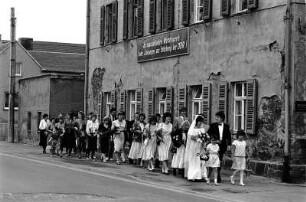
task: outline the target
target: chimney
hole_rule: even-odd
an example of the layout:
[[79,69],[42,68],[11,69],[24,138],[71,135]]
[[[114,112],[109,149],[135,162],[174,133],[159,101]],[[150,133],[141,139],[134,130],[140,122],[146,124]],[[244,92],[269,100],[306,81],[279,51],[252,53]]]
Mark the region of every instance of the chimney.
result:
[[27,50],[33,50],[33,38],[19,38],[19,43]]

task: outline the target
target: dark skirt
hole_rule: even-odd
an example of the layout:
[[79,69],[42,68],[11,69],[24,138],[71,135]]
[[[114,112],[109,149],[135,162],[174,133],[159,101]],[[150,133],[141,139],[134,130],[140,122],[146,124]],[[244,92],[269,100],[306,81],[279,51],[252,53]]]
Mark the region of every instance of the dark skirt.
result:
[[93,150],[95,151],[97,148],[97,136],[89,136],[87,137],[88,143],[88,150],[94,151]]
[[49,136],[45,134],[46,130],[40,130],[40,140],[39,145],[43,147],[44,148],[46,148],[47,144],[47,136]]
[[67,148],[74,148],[75,146],[75,138],[74,133],[67,133],[65,134],[66,144]]
[[105,153],[104,154],[109,152],[109,137],[107,136],[102,136],[101,135],[100,140],[101,153]]

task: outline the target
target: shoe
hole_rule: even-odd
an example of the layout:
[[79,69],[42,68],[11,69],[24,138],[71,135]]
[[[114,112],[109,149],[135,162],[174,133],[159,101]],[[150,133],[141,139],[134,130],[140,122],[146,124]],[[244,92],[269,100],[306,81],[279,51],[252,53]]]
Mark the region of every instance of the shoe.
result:
[[43,154],[46,154],[46,151],[44,149]]
[[234,177],[235,176],[230,176],[231,185],[232,183],[234,185],[235,184]]
[[245,184],[240,182],[239,186],[240,185],[241,186],[245,186]]
[[108,161],[105,159],[104,158],[102,162],[105,163]]
[[206,178],[206,184],[209,185],[210,185],[210,179],[208,178]]
[[217,186],[219,186],[218,180],[216,178],[214,181],[214,185]]
[[122,163],[117,161],[116,164],[118,165],[122,165],[120,164]]
[[63,155],[62,154],[58,155],[62,158]]

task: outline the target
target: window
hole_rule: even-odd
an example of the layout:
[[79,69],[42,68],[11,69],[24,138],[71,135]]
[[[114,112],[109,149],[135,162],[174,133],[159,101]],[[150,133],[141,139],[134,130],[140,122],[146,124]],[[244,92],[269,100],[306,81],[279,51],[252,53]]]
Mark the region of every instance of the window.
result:
[[111,92],[107,92],[106,94],[105,92],[106,100],[106,115],[110,114],[110,110],[112,106],[113,102],[112,104],[111,96]]
[[200,85],[195,86],[191,87],[192,104],[192,119],[194,119],[196,115],[202,113],[202,86]]
[[246,97],[247,99],[246,92],[246,83],[244,82],[234,83],[234,131],[237,131],[241,129],[245,130],[245,113]]
[[143,13],[144,4],[144,0],[124,0],[123,3],[123,40],[131,39],[139,37],[143,35],[143,24],[144,20]]
[[102,93],[100,92],[98,96],[98,111],[97,116],[99,121],[102,121],[102,112],[101,114],[102,110]]
[[236,11],[237,13],[244,12],[248,10],[248,4],[247,0],[236,0],[236,6],[237,4],[236,8]]
[[27,129],[29,133],[31,130],[31,126],[32,116],[31,112],[28,112],[27,119]]
[[202,17],[203,15],[203,8],[204,0],[196,0],[195,3],[195,22],[200,22],[204,19]]
[[16,76],[21,76],[22,74],[22,63],[18,62],[20,63],[16,63],[15,77]]
[[115,1],[114,2],[105,6],[102,6],[100,10],[100,44],[103,45],[117,42],[117,35],[118,15],[118,3],[119,2]]
[[132,120],[133,119],[136,112],[137,107],[136,92],[134,89],[133,91],[129,91],[129,106],[130,104],[129,109],[130,107],[129,116],[129,120]]
[[158,114],[159,112],[162,116],[167,110],[167,105],[166,92],[166,88],[161,88],[163,89],[158,89]]
[[[9,92],[5,92],[5,100],[4,109],[8,110],[9,108]],[[17,110],[18,110],[18,93],[15,94],[15,98],[14,103],[15,101],[14,105],[14,109]]]

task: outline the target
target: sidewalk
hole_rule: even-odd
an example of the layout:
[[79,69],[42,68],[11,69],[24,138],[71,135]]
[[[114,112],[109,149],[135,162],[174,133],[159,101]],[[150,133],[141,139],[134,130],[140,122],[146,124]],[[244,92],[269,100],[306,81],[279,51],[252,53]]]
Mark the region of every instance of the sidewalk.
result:
[[[230,184],[229,176],[231,175],[231,172],[227,170],[222,170],[222,177],[223,181],[221,186],[207,185],[203,182],[190,182],[180,176],[164,175],[157,171],[155,172],[151,172],[146,169],[140,168],[133,165],[125,164],[117,166],[115,162],[103,163],[100,161],[93,161],[85,159],[79,159],[75,157],[69,158],[64,157],[60,158],[56,156],[52,158],[50,154],[42,154],[42,149],[37,146],[33,146],[16,143],[15,144],[4,142],[0,142],[0,154],[2,153],[19,156],[55,164],[67,165],[79,169],[83,169],[118,177],[125,179],[131,179],[148,184],[153,184],[158,186],[175,188],[184,192],[192,192],[214,197],[216,196],[229,201],[252,201],[256,202],[261,201],[266,202],[276,202],[288,201],[301,202],[306,201],[306,188],[305,184],[289,184],[281,183],[279,180],[256,176],[251,175],[245,179],[245,187]],[[238,184],[238,175],[236,181]]]

